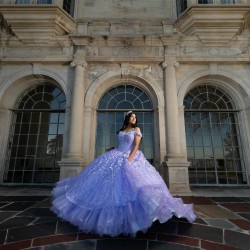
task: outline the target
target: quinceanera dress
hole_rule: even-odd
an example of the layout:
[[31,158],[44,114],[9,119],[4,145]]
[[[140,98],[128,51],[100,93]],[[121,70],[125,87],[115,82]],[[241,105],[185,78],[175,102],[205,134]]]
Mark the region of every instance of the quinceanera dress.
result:
[[124,133],[120,131],[118,136],[119,142],[118,148],[110,150],[97,158],[92,162],[80,173],[76,176],[64,179],[58,182],[52,192],[53,200],[51,210],[56,213],[59,217],[73,224],[85,232],[95,233],[102,235],[116,236],[120,234],[128,234],[133,236],[139,231],[145,231],[152,225],[153,221],[158,220],[163,224],[174,215],[178,217],[185,217],[189,222],[193,222],[197,216],[194,214],[192,204],[183,204],[182,199],[172,197],[164,181],[156,170],[146,159],[142,152],[138,150],[130,163],[127,159],[129,154],[133,149],[135,135],[143,136],[135,131]]

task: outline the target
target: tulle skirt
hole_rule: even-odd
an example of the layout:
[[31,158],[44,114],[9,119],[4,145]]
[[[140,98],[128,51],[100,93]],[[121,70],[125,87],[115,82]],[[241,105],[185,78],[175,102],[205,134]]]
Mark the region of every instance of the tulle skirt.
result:
[[126,153],[113,149],[97,158],[86,167],[81,173],[76,176],[68,178],[58,182],[52,192],[53,200],[51,210],[56,213],[59,217],[73,224],[83,231],[103,235],[116,236],[122,234],[134,236],[139,230],[145,232],[152,224],[157,219],[163,224],[174,215],[179,218],[184,217],[190,222],[194,221],[196,217],[194,213],[192,204],[184,204],[180,198],[174,198],[170,193],[164,181],[156,170],[145,158],[141,150],[137,152],[132,162],[128,162]]

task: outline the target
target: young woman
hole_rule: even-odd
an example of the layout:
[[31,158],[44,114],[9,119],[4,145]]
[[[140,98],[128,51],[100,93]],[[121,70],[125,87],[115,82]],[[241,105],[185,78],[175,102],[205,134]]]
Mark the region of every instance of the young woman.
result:
[[189,222],[193,222],[197,216],[194,214],[192,204],[183,204],[182,199],[172,197],[164,181],[156,170],[146,159],[142,152],[138,150],[142,135],[140,129],[137,125],[136,113],[129,111],[125,117],[124,124],[118,135],[119,143],[118,147],[107,152],[97,158],[93,161],[80,173],[76,176],[65,179],[57,183],[52,192],[53,200],[51,209],[61,218],[68,221],[85,232],[89,232],[103,235],[116,236],[120,234],[132,235],[133,236],[139,231],[145,232],[152,225],[153,221],[158,220],[163,223],[170,219],[173,215],[179,217],[185,217]]

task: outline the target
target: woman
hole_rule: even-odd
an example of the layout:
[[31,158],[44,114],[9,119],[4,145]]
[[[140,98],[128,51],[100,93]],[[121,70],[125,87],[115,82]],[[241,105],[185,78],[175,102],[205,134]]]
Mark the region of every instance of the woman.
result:
[[116,236],[120,234],[127,234],[134,235],[139,231],[145,232],[152,224],[156,219],[163,223],[174,215],[178,217],[185,217],[189,222],[193,222],[196,218],[191,204],[184,204],[180,198],[173,198],[163,180],[159,174],[151,164],[147,161],[142,152],[138,150],[142,135],[137,123],[136,114],[130,110],[125,117],[124,124],[118,135],[119,143],[118,147],[107,152],[97,158],[92,162],[80,173],[76,176],[65,179],[57,183],[56,187],[52,191],[53,198],[52,209],[59,217],[70,222],[84,231],[104,235]]

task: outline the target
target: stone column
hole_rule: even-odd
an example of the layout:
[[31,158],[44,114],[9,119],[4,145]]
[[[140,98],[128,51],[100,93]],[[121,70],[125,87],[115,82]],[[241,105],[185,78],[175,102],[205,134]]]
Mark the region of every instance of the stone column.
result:
[[86,63],[83,61],[76,61],[74,60],[71,64],[72,67],[75,67],[75,76],[74,83],[72,91],[71,103],[70,120],[69,132],[69,136],[68,153],[67,151],[66,156],[67,158],[76,159],[82,159],[82,143],[83,115],[84,109],[83,111],[84,105],[84,79]]
[[165,111],[166,124],[167,154],[168,158],[177,158],[181,156],[180,145],[179,129],[178,104],[177,94],[176,77],[175,67],[178,67],[178,62],[171,58],[167,58],[162,65],[164,69],[164,77],[165,87],[164,91],[165,95],[165,106],[166,104]]
[[170,191],[174,194],[189,194],[191,193],[189,185],[188,170],[189,163],[186,158],[182,152],[181,147],[180,132],[181,134],[180,128],[179,113],[177,92],[176,73],[176,68],[180,65],[175,59],[175,57],[165,57],[165,60],[162,64],[164,71],[164,78],[165,108],[166,130],[166,141],[167,153],[166,157],[165,166],[167,169],[168,184]]
[[69,134],[67,151],[65,156],[59,164],[61,167],[60,175],[60,179],[74,175],[78,173],[82,170],[83,164],[84,159],[83,158],[82,148],[83,138],[82,139],[83,131],[83,126],[84,104],[84,96],[85,92],[84,87],[86,79],[86,68],[87,64],[84,59],[75,59],[70,65],[75,68],[74,83],[73,82],[71,101],[70,113],[69,130]]

